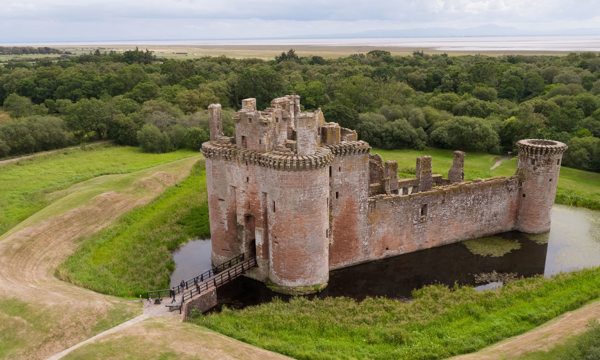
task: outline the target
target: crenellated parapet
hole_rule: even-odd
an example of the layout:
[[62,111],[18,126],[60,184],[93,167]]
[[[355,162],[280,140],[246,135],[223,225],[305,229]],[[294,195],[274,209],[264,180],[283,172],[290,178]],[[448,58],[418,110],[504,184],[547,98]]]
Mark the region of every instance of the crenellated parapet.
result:
[[564,153],[567,150],[568,146],[561,142],[551,140],[535,139],[525,139],[517,142],[517,146],[520,153],[526,154],[530,156],[539,156],[556,155]]
[[202,152],[205,157],[213,159],[221,159],[256,165],[268,168],[285,171],[300,171],[317,169],[325,167],[330,165],[334,157],[330,150],[319,146],[314,153],[310,155],[300,155],[291,151],[287,152],[283,151],[263,152],[241,148],[233,144],[211,142],[207,142],[202,145]]
[[365,154],[370,152],[371,148],[369,144],[361,140],[362,141],[346,141],[335,144],[329,145],[323,145],[323,147],[327,148],[331,151],[334,156],[340,156],[361,154]]

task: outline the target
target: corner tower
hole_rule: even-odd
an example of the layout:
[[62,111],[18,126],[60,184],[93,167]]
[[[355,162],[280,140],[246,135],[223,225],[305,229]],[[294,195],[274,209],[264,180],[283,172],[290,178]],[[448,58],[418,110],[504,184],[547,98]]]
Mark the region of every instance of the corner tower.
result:
[[[317,114],[300,112],[299,97],[291,95],[274,100],[269,108],[262,111],[256,110],[256,99],[243,99],[242,107],[233,117],[235,124],[235,137],[216,136],[220,130],[217,126],[211,127],[211,140],[202,144],[202,151],[205,157],[210,227],[211,231],[213,264],[217,264],[242,253],[256,257],[258,268],[247,273],[251,277],[265,282],[275,291],[294,294],[310,293],[318,291],[326,286],[329,279],[329,169],[334,156],[329,148],[320,146],[318,141],[319,123]],[[220,106],[210,105],[211,123],[218,124]]]
[[517,174],[520,180],[520,189],[519,196],[520,202],[516,229],[526,233],[542,233],[550,230],[551,218],[551,210],[554,203],[562,156],[567,149],[567,145],[561,142],[551,140],[527,139],[517,141],[518,151],[518,159]]

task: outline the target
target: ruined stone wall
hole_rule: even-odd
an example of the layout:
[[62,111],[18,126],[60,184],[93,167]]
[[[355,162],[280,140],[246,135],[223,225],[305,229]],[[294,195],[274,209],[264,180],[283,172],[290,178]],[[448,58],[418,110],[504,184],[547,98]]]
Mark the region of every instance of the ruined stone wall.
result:
[[496,178],[437,187],[430,191],[406,195],[377,195],[369,199],[368,224],[369,241],[363,252],[355,259],[355,263],[363,262],[420,250],[473,238],[513,230],[515,227],[518,207],[519,179],[514,176],[509,178]]

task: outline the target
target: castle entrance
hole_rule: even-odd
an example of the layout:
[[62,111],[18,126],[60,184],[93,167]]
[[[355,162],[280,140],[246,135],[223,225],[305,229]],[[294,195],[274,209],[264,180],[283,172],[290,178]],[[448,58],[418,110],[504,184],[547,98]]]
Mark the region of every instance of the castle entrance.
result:
[[255,216],[247,214],[244,218],[245,219],[244,223],[245,233],[245,253],[250,257],[256,257],[256,249],[255,220]]

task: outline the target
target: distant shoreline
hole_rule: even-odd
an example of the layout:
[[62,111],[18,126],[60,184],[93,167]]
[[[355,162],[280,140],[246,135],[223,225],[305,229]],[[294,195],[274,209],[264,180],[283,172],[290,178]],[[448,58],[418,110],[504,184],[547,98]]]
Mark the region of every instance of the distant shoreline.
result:
[[19,44],[0,44],[0,46],[45,46],[58,48],[75,53],[88,53],[96,49],[120,52],[137,47],[150,50],[159,56],[178,58],[210,56],[218,56],[222,55],[239,58],[255,57],[262,58],[271,58],[293,47],[299,56],[319,55],[325,57],[338,57],[380,49],[388,51],[394,55],[409,55],[416,51],[422,51],[428,54],[440,54],[445,53],[455,55],[469,54],[502,55],[510,54],[537,55],[562,55],[572,52],[600,52],[600,36],[525,36],[519,37],[489,36],[485,37],[390,38],[294,39],[222,40],[124,41],[74,42],[54,42]]

